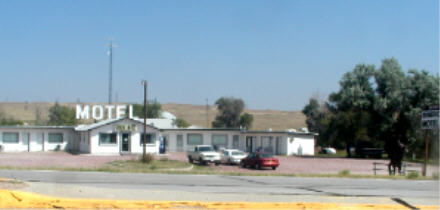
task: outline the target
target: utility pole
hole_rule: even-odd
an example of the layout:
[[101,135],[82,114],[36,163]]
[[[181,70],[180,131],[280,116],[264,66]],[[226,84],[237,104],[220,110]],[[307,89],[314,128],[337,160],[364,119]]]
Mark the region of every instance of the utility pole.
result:
[[111,104],[112,104],[113,100],[112,102],[112,59],[113,55],[112,50],[113,52],[113,47],[116,47],[113,44],[113,38],[110,38],[109,51],[108,50],[109,60],[109,86],[108,99],[108,103]]
[[206,127],[209,128],[210,127],[209,124],[209,106],[208,99],[206,99]]
[[142,80],[141,84],[144,86],[144,115],[143,132],[143,157],[142,159],[144,163],[146,160],[146,143],[147,139],[146,134],[146,129],[147,121],[146,123],[147,117],[147,82],[146,80]]

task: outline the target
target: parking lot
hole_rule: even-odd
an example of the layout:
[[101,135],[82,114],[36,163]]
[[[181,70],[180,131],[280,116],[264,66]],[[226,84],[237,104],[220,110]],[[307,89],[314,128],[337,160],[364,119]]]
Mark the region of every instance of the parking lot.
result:
[[[245,169],[235,165],[223,165],[216,166],[212,164],[205,167],[211,167],[217,171],[228,172],[235,172],[258,173],[264,172],[271,173],[319,174],[336,174],[344,170],[348,170],[352,174],[373,175],[373,163],[376,162],[387,164],[388,160],[363,159],[349,158],[334,158],[312,157],[282,156],[277,156],[280,162],[280,166],[275,170],[269,168],[261,170],[250,169],[248,168]],[[0,153],[0,166],[5,166],[29,168],[48,167],[83,168],[90,168],[99,167],[109,162],[117,160],[131,160],[139,157],[135,155],[76,155],[64,152],[23,152],[19,153]],[[166,158],[173,160],[188,161],[186,153],[181,152],[179,153],[168,153],[164,155],[155,156],[157,158]],[[430,165],[428,168],[428,175],[432,175],[433,172],[438,172],[438,167]],[[387,174],[387,170],[379,170],[377,174]]]

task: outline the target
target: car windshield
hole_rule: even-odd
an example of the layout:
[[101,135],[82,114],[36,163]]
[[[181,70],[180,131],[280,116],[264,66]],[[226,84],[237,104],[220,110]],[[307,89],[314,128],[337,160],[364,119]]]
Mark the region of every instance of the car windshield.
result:
[[260,157],[263,158],[270,158],[274,156],[271,154],[260,154]]
[[233,151],[232,154],[232,156],[236,156],[245,155],[245,153],[240,151]]
[[199,147],[199,151],[205,152],[210,151],[214,151],[212,147]]

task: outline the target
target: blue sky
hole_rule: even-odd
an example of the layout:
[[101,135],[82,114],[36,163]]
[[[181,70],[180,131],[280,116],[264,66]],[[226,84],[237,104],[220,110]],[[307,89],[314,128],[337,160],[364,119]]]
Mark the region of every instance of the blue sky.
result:
[[356,64],[363,63],[379,65],[383,58],[396,57],[405,71],[411,68],[424,69],[436,75],[439,68],[439,8],[438,1],[229,1],[8,1],[0,0],[0,101],[50,101],[75,102],[78,98],[85,102],[106,102],[108,95],[108,65],[107,46],[109,38],[113,36],[118,47],[114,51],[114,89],[120,102],[142,102],[143,91],[140,81],[146,78],[149,82],[149,98],[155,98],[162,103],[204,104],[207,98],[211,104],[220,97],[229,96],[243,99],[249,109],[301,110],[311,96],[318,93],[323,97],[339,89],[339,81],[344,73],[353,69]]

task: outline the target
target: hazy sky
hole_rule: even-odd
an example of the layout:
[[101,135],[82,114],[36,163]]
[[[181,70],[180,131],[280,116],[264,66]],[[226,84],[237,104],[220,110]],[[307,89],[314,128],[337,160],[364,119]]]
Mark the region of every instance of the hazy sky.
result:
[[141,102],[143,98],[142,78],[149,81],[149,98],[155,98],[162,103],[204,104],[207,98],[212,103],[221,96],[231,96],[243,99],[249,109],[263,109],[300,110],[317,91],[323,97],[339,89],[339,81],[344,73],[351,70],[358,62],[379,65],[383,58],[396,57],[405,71],[411,68],[423,69],[436,74],[439,68],[439,6],[437,1],[266,1],[46,1],[0,1],[0,101],[51,101],[74,102],[78,99],[87,102],[106,102],[108,97],[108,66],[107,46],[109,38],[113,36],[118,47],[114,51],[114,90],[120,102]]

